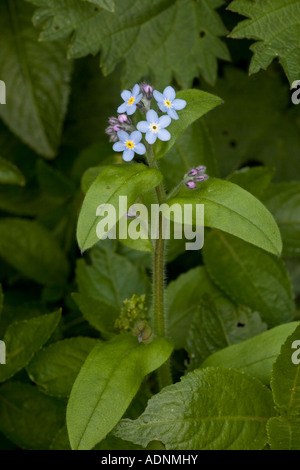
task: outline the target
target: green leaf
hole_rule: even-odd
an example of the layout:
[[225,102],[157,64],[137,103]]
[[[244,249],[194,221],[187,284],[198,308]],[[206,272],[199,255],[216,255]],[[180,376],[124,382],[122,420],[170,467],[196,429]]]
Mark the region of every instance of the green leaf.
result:
[[266,422],[273,414],[272,398],[270,391],[257,380],[237,371],[218,368],[210,368],[205,370],[197,370],[182,378],[181,382],[165,388],[150,400],[144,413],[136,421],[122,420],[113,433],[120,438],[125,437],[135,443],[145,446],[153,439],[161,440],[169,450],[258,450],[263,448],[266,442]]
[[26,276],[43,285],[60,285],[65,282],[68,272],[68,263],[66,258],[52,234],[37,222],[19,218],[2,218],[0,221],[0,256],[9,264]]
[[137,337],[128,334],[117,337],[109,342],[101,343],[93,349],[89,355],[78,376],[73,387],[67,409],[67,422],[70,441],[73,449],[84,450],[91,449],[109,433],[121,418],[138,390],[144,377],[162,365],[168,358],[172,352],[172,348],[169,342],[162,338],[156,338],[149,344],[139,343]]
[[105,9],[112,12],[114,11],[114,0],[81,0],[83,1],[87,1],[100,7],[101,8]]
[[227,177],[228,181],[229,181],[238,185],[255,196],[257,198],[261,198],[261,197],[270,184],[273,178],[275,173],[275,169],[267,167],[257,166],[259,167],[245,167],[240,170],[235,172]]
[[23,186],[25,185],[25,179],[23,175],[19,169],[12,163],[4,158],[0,157],[0,184],[7,184]]
[[31,385],[15,382],[10,382],[0,387],[0,430],[13,442],[22,448],[37,450],[47,450],[49,447],[54,437],[63,425],[65,418],[65,403],[57,399],[49,397],[40,392],[37,388]]
[[214,367],[230,368],[237,369],[257,378],[267,385],[270,383],[271,373],[272,367],[280,351],[281,345],[286,339],[295,329],[299,322],[292,322],[287,324],[278,326],[262,333],[254,337],[237,344],[232,345],[215,353],[206,359],[202,364],[202,368],[213,366]]
[[180,119],[176,120],[173,120],[168,128],[171,134],[171,138],[169,141],[165,142],[158,140],[154,147],[155,158],[158,159],[162,158],[173,146],[178,138],[184,131],[189,126],[195,121],[214,108],[222,103],[222,99],[214,95],[198,90],[188,90],[180,91],[176,94],[176,98],[185,100],[187,104],[183,110],[179,112]]
[[[223,0],[200,0],[195,3],[193,0],[182,0],[178,3],[171,0],[138,0],[115,0],[115,14],[94,7],[79,0],[60,0],[54,3],[50,0],[30,0],[40,7],[34,16],[35,25],[42,25],[43,31],[40,36],[42,40],[52,40],[68,36],[74,31],[68,50],[69,57],[76,58],[91,54],[96,55],[101,49],[101,65],[104,75],[111,73],[119,62],[125,60],[124,77],[125,83],[131,86],[144,76],[150,76],[155,83],[165,84],[170,83],[173,76],[186,87],[191,85],[193,77],[198,77],[200,71],[206,80],[213,84],[217,74],[217,59],[230,60],[227,46],[218,38],[228,33],[215,9],[223,4]],[[151,44],[150,48],[145,49],[145,44]]]
[[271,445],[271,450],[300,450],[300,417],[292,417],[288,419],[284,417],[274,417],[269,420],[267,424],[267,428],[270,447]]
[[[116,211],[116,221],[118,222],[121,218],[125,216],[128,209],[136,200],[140,194],[156,187],[160,182],[162,178],[162,174],[157,170],[149,168],[142,164],[125,164],[121,165],[107,166],[99,175],[89,189],[84,200],[78,221],[77,234],[78,243],[81,250],[84,251],[96,244],[99,240],[96,233],[96,227],[102,217],[96,216],[96,212],[99,205],[104,204],[109,204],[113,205]],[[128,208],[122,209],[119,204],[119,196],[127,196],[127,202]]]
[[76,277],[79,293],[73,294],[75,300],[87,321],[93,326],[106,335],[110,335],[118,332],[114,327],[115,320],[119,316],[121,308],[125,299],[130,299],[133,294],[140,295],[144,294],[149,295],[151,291],[150,283],[144,268],[131,262],[125,257],[114,252],[107,239],[90,252],[91,265],[86,264],[84,260],[79,260],[77,266]]
[[262,322],[258,312],[252,312],[248,309],[244,307],[237,307],[229,302],[224,302],[224,299],[214,299],[210,297],[205,297],[198,310],[194,316],[189,329],[186,348],[190,356],[189,371],[199,367],[206,358],[217,351],[226,347],[257,335],[266,330],[267,326]]
[[250,48],[254,53],[250,66],[250,74],[258,72],[261,69],[266,69],[275,57],[279,57],[279,60],[291,84],[295,80],[299,79],[300,73],[300,4],[299,0],[274,0],[270,1],[256,0],[235,0],[227,8],[250,19],[242,21],[235,27],[230,36],[233,38],[245,38],[258,40]]
[[283,183],[270,186],[264,196],[263,201],[273,215],[279,227],[283,241],[283,254],[286,256],[300,256],[300,184],[295,182],[296,183]]
[[226,293],[231,298],[239,304],[247,306],[261,315],[262,320],[271,326],[286,322],[292,319],[295,309],[289,276],[282,260],[236,238],[217,230],[206,236],[203,252],[206,267],[211,277]]
[[56,328],[61,318],[61,313],[59,311],[52,314],[44,315],[34,318],[13,323],[8,328],[4,337],[4,342],[6,346],[6,365],[0,368],[0,382],[4,382],[26,366],[30,362],[33,357],[49,339]]
[[275,254],[281,254],[282,245],[279,230],[272,216],[262,203],[249,193],[235,184],[216,178],[210,178],[208,181],[201,183],[197,189],[193,190],[183,187],[176,195],[167,202],[170,205],[177,203],[182,206],[185,204],[204,204],[204,223],[206,227],[216,228],[236,236],[265,250]]
[[54,343],[38,352],[27,367],[27,371],[32,381],[38,384],[42,391],[52,396],[63,397],[68,397],[77,376],[87,356],[96,344],[97,340],[91,338],[75,337],[76,338],[67,339]]
[[7,104],[0,107],[0,116],[12,131],[21,139],[38,153],[48,158],[52,158],[56,155],[61,133],[63,121],[67,107],[72,64],[65,58],[65,42],[60,41],[42,45],[38,40],[38,32],[33,28],[31,19],[33,12],[33,7],[22,0],[6,0],[1,2],[0,9],[1,52],[0,57],[0,75],[7,85]]

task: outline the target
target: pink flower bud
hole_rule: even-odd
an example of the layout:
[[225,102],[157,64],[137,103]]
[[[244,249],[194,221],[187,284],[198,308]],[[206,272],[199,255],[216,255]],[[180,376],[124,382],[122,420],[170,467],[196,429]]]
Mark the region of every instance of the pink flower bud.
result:
[[118,124],[118,119],[115,117],[110,117],[108,120],[109,124],[114,125]]
[[124,123],[128,122],[128,116],[125,114],[121,114],[118,116],[118,120],[120,123]]
[[190,189],[194,189],[196,187],[196,183],[193,181],[189,181],[185,183],[186,187]]
[[113,126],[113,130],[116,132],[120,131],[121,129],[122,128],[118,125],[114,125],[116,126]]

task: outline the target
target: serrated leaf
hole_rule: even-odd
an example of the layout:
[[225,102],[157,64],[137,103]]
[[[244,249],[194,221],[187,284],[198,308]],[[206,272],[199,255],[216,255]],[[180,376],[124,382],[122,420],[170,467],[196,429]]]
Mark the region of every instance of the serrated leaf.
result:
[[[211,83],[215,81],[217,70],[217,57],[228,61],[230,57],[227,47],[219,38],[227,32],[215,9],[223,4],[223,0],[200,0],[195,3],[193,0],[182,0],[178,2],[171,0],[141,0],[137,2],[133,0],[115,0],[115,10],[114,14],[101,10],[96,10],[93,6],[78,0],[59,0],[54,4],[49,0],[30,0],[40,7],[34,16],[34,23],[43,27],[41,40],[51,40],[67,36],[74,32],[68,52],[70,58],[78,58],[92,53],[94,55],[101,50],[101,66],[105,75],[111,73],[119,62],[125,59],[124,79],[126,84],[131,84],[144,76],[151,75],[154,82],[164,85],[171,81],[173,75],[181,83],[185,86],[191,85],[192,78],[198,76],[200,70],[205,79]],[[150,46],[145,49],[145,43]]]
[[263,194],[270,184],[275,172],[274,168],[259,166],[257,167],[245,167],[238,171],[236,171],[227,177],[228,181],[238,185],[252,194],[257,198],[261,198]]
[[60,139],[63,121],[67,106],[72,65],[65,57],[65,42],[60,41],[46,44],[38,43],[38,32],[33,28],[31,19],[33,12],[33,7],[22,0],[6,0],[1,2],[0,9],[1,52],[0,57],[0,77],[5,81],[7,88],[7,104],[0,107],[0,116],[14,133],[38,153],[48,158],[53,158],[56,154]]
[[6,365],[0,368],[0,382],[4,382],[26,366],[30,362],[33,357],[42,347],[48,340],[56,328],[61,318],[61,314],[60,311],[55,313],[41,316],[34,318],[13,323],[8,328],[4,337],[4,342],[6,346]]
[[156,159],[162,158],[173,146],[180,135],[195,121],[214,108],[222,103],[222,99],[214,95],[198,90],[191,90],[180,91],[176,94],[176,98],[185,100],[187,103],[186,107],[181,111],[178,112],[180,116],[178,120],[172,120],[171,124],[167,127],[172,137],[169,141],[165,142],[158,140],[154,147],[154,154]]
[[299,79],[300,71],[300,0],[236,0],[229,4],[228,8],[233,11],[249,18],[249,19],[242,21],[235,27],[230,36],[233,38],[245,38],[258,40],[250,48],[254,53],[250,66],[250,73],[255,73],[261,69],[266,69],[274,58],[278,56],[291,85],[294,80]]
[[39,385],[42,391],[52,396],[63,397],[68,397],[70,393],[75,380],[86,358],[98,341],[92,338],[76,337],[54,343],[38,352],[27,367],[27,371],[32,381]]
[[230,182],[215,178],[209,178],[208,181],[200,183],[197,189],[193,190],[184,187],[172,198],[168,202],[169,205],[179,203],[182,207],[185,204],[204,204],[204,224],[206,227],[217,228],[223,231],[231,234],[274,254],[281,254],[282,244],[279,230],[274,219],[270,213],[261,202],[245,190]]
[[149,344],[139,343],[137,337],[130,334],[119,336],[108,342],[100,343],[92,350],[82,368],[73,386],[67,409],[67,425],[72,449],[85,450],[91,449],[109,433],[121,418],[138,390],[145,375],[160,367],[168,358],[172,351],[172,347],[168,341],[162,338],[156,338]]
[[20,447],[31,450],[46,450],[50,447],[51,441],[64,424],[65,416],[65,403],[57,399],[49,397],[40,392],[37,388],[31,385],[15,382],[10,382],[0,387],[0,429],[9,439]]
[[110,335],[118,332],[114,327],[115,320],[119,316],[121,308],[125,299],[130,299],[133,294],[140,295],[144,294],[148,295],[151,290],[149,279],[146,274],[144,268],[131,262],[125,257],[119,254],[115,253],[111,246],[107,244],[108,239],[93,249],[90,254],[91,264],[86,264],[84,260],[79,260],[77,266],[76,277],[79,293],[73,294],[75,300],[83,314],[90,324],[105,334]]
[[299,322],[292,322],[287,324],[278,326],[262,333],[254,337],[237,344],[232,345],[213,354],[204,361],[201,368],[212,367],[233,368],[247,373],[257,378],[267,385],[270,383],[272,367],[280,351],[280,347],[286,339],[295,329],[299,324]]
[[288,419],[284,417],[274,417],[269,420],[267,424],[268,437],[271,450],[300,450],[300,417],[292,417]]
[[262,320],[270,326],[274,326],[292,319],[295,309],[289,276],[282,260],[253,246],[227,234],[218,231],[214,231],[206,237],[203,252],[206,267],[213,280],[225,291],[227,295],[239,304],[244,305],[260,313]]
[[161,440],[165,444],[167,449],[176,450],[253,450],[262,449],[266,442],[266,425],[268,418],[273,415],[272,397],[270,391],[255,379],[237,371],[218,368],[211,368],[204,370],[197,370],[182,378],[181,382],[165,388],[150,400],[144,413],[136,421],[122,420],[114,432],[117,437],[125,437],[135,443],[145,446],[153,439]]
[[279,227],[283,242],[283,254],[286,256],[299,256],[300,252],[300,184],[296,182],[294,183],[283,183],[270,186],[264,195],[263,200],[265,204],[273,215]]
[[23,186],[25,185],[25,179],[23,175],[19,169],[12,163],[4,158],[0,157],[0,184],[7,184]]
[[64,253],[63,253],[52,234],[41,225],[35,221],[18,218],[2,218],[0,221],[0,256],[7,262],[26,276],[43,285],[60,285],[65,282],[68,272],[68,263]]
[[[162,179],[162,175],[158,170],[150,169],[146,166],[142,164],[126,164],[122,165],[107,166],[99,175],[89,189],[84,200],[78,220],[77,233],[77,238],[79,246],[82,251],[86,250],[99,242],[96,231],[96,226],[102,217],[96,215],[98,206],[102,204],[109,204],[113,205],[116,211],[116,222],[126,215],[129,208],[136,200],[140,194],[156,187]],[[127,196],[127,208],[122,211],[119,201],[119,196]]]

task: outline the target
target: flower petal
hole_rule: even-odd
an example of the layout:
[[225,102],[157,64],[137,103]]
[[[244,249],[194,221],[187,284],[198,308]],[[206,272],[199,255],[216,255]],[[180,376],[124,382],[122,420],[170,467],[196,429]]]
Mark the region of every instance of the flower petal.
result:
[[171,118],[167,115],[165,115],[160,117],[158,123],[159,123],[159,127],[162,129],[168,127],[171,122]]
[[117,134],[121,142],[125,143],[130,138],[128,133],[122,130],[120,132],[119,130]]
[[126,103],[121,104],[118,108],[117,112],[121,114],[124,113],[126,113],[128,106],[129,105],[125,102]]
[[141,100],[143,96],[143,94],[139,94],[135,99],[135,104],[139,103]]
[[153,110],[149,110],[146,115],[146,116],[148,123],[158,122],[158,117],[157,113]]
[[164,101],[164,97],[162,93],[161,93],[156,90],[154,90],[153,95],[157,102],[158,101],[162,101],[162,102]]
[[135,143],[133,144],[137,144],[141,141],[142,137],[142,136],[141,132],[137,131],[133,131],[130,135],[130,139]]
[[146,153],[146,149],[144,145],[145,144],[139,143],[135,146],[135,147],[134,151],[138,154],[140,155],[144,155]]
[[130,105],[128,105],[127,108],[127,114],[129,115],[133,115],[135,113],[136,109],[136,105],[134,104]]
[[167,110],[171,109],[167,107],[164,103],[165,102],[158,102],[158,105],[161,111],[165,113],[169,111]]
[[173,101],[175,99],[176,95],[175,89],[170,86],[169,86],[167,87],[166,87],[163,93],[164,98],[170,101]]
[[124,143],[120,141],[118,142],[116,142],[113,146],[113,150],[117,152],[123,152],[125,148],[126,148]]
[[140,86],[137,84],[135,84],[132,90],[132,96],[137,97],[137,96],[140,92]]
[[131,96],[131,92],[127,90],[124,90],[121,94],[122,99],[127,102],[130,98]]
[[149,123],[146,121],[141,121],[137,124],[137,128],[140,132],[145,133],[149,131]]
[[179,99],[175,99],[172,104],[172,107],[176,110],[181,110],[186,107],[186,103],[187,104],[185,100]]
[[170,132],[165,129],[163,129],[159,131],[157,135],[160,140],[165,141],[169,141],[171,139],[171,135]]
[[131,161],[134,157],[134,151],[132,149],[128,149],[128,148],[124,151],[123,156],[123,160],[127,162]]
[[168,114],[172,119],[177,120],[179,119],[177,112],[174,109],[170,108],[169,108],[167,112],[168,112]]
[[148,133],[147,131],[146,137],[146,141],[150,144],[154,144],[155,140],[156,142],[157,136],[157,135],[153,133],[150,130]]

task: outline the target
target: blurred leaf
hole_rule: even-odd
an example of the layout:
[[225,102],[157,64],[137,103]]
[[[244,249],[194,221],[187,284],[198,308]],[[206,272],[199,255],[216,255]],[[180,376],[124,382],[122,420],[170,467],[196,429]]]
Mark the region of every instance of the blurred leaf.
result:
[[293,416],[288,419],[284,417],[275,417],[270,419],[267,424],[267,427],[269,439],[269,443],[271,447],[271,450],[300,450],[300,418]]
[[204,223],[206,227],[216,228],[240,238],[269,252],[276,254],[281,254],[282,244],[279,230],[274,219],[270,213],[261,202],[249,193],[240,187],[230,182],[215,178],[209,178],[208,181],[200,183],[198,188],[193,190],[183,187],[176,195],[168,201],[168,205],[179,204],[183,207],[186,204],[204,204]]
[[151,399],[144,413],[136,421],[122,420],[113,433],[117,436],[129,439],[135,443],[145,446],[153,439],[161,440],[168,450],[254,450],[263,449],[266,442],[266,422],[273,414],[273,405],[270,391],[257,380],[245,374],[232,370],[224,370],[220,368],[211,368],[204,370],[197,370],[182,378],[181,382],[165,388]]
[[227,180],[233,183],[238,185],[255,196],[255,197],[260,199],[264,192],[270,184],[273,178],[275,173],[275,169],[267,167],[257,166],[259,167],[245,167],[240,170],[235,172],[228,176]]
[[25,179],[23,175],[20,171],[15,165],[1,157],[0,158],[0,184],[7,184],[23,186],[25,185]]
[[91,264],[87,265],[84,260],[79,260],[76,272],[76,277],[79,293],[72,294],[84,316],[92,326],[104,333],[110,335],[117,332],[114,328],[114,324],[116,319],[119,315],[125,299],[130,299],[133,294],[140,295],[144,294],[149,295],[151,289],[149,280],[143,267],[134,264],[124,257],[114,252],[107,240],[100,244],[90,252]]
[[206,267],[213,280],[235,301],[239,304],[247,306],[261,315],[262,320],[272,326],[292,320],[295,309],[289,277],[282,260],[236,238],[218,231],[214,231],[206,237],[203,253]]
[[[99,175],[89,189],[84,200],[78,220],[77,233],[77,238],[80,249],[84,251],[96,244],[99,240],[96,231],[97,225],[102,218],[96,215],[98,206],[102,204],[110,204],[114,206],[116,213],[116,222],[126,215],[129,208],[136,200],[140,194],[154,188],[160,183],[162,176],[158,170],[150,169],[145,165],[141,164],[125,164],[121,165],[107,166]],[[127,206],[123,210],[119,203],[119,196],[127,196]]]
[[99,6],[99,7],[113,12],[114,10],[114,0],[81,0],[83,1],[87,1],[96,5]]
[[59,311],[55,313],[13,323],[8,328],[4,337],[4,342],[6,346],[6,365],[0,369],[0,382],[4,382],[26,366],[30,362],[33,357],[49,339],[56,328],[61,318],[61,313]]
[[0,256],[4,259],[16,269],[26,276],[43,285],[60,285],[64,283],[68,273],[68,263],[66,258],[52,235],[45,228],[34,221],[24,219],[12,218],[2,218],[0,221]]
[[27,371],[32,381],[39,385],[43,392],[51,396],[64,397],[68,397],[71,391],[74,382],[87,356],[96,344],[97,340],[91,338],[75,337],[54,343],[38,352],[27,367]]
[[0,430],[13,442],[22,448],[36,450],[47,450],[49,447],[53,438],[63,425],[65,418],[65,406],[64,402],[54,398],[49,397],[38,391],[37,388],[30,385],[16,382],[9,382],[0,387]]
[[230,368],[239,370],[255,377],[267,385],[270,383],[272,367],[280,351],[280,347],[286,339],[295,329],[299,324],[299,322],[292,322],[287,324],[278,326],[262,333],[254,337],[237,344],[232,345],[213,354],[204,361],[201,367],[204,368],[213,366],[214,367]]
[[1,1],[0,10],[1,51],[0,58],[0,74],[7,86],[7,104],[0,107],[0,116],[14,133],[38,153],[48,158],[53,158],[56,154],[59,144],[63,121],[67,106],[72,65],[65,57],[65,41],[42,44],[38,41],[38,32],[33,28],[31,19],[33,12],[33,7],[21,0]]
[[[97,9],[92,5],[85,4],[80,0],[60,0],[54,6],[51,0],[29,0],[40,7],[34,15],[34,25],[42,25],[43,31],[40,36],[42,40],[52,40],[64,37],[74,32],[68,51],[69,58],[78,58],[91,54],[96,55],[101,49],[101,67],[105,75],[111,73],[120,61],[126,59],[124,74],[125,84],[134,84],[136,80],[151,74],[154,81],[158,83],[169,83],[173,75],[179,82],[186,86],[190,85],[193,77],[197,77],[200,70],[205,79],[211,83],[215,81],[217,70],[217,58],[229,60],[230,56],[227,47],[219,38],[227,32],[215,9],[223,4],[223,0],[200,0],[196,3],[192,0],[182,0],[178,2],[171,0],[136,1],[130,0],[115,0],[115,14]],[[145,44],[151,44],[151,48],[145,49]]]
[[67,409],[67,425],[72,449],[83,450],[91,449],[109,433],[121,418],[138,390],[144,376],[161,366],[168,358],[172,351],[172,347],[166,339],[156,338],[149,344],[139,343],[137,338],[130,334],[118,336],[109,342],[100,343],[91,351],[76,380],[72,390]]
[[249,18],[249,19],[242,21],[236,26],[230,35],[233,38],[243,38],[254,39],[257,41],[250,48],[254,53],[250,66],[250,74],[258,72],[261,68],[266,69],[270,64],[273,59],[278,57],[291,84],[295,80],[299,79],[300,73],[300,50],[299,46],[300,38],[300,2],[296,0],[273,0],[268,2],[260,0],[235,0],[227,7],[231,10]]

